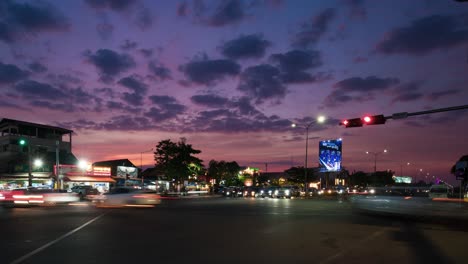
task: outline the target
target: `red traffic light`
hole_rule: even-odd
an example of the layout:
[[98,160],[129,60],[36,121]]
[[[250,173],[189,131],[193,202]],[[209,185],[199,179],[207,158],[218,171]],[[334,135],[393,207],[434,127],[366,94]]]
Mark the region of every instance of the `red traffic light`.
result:
[[346,124],[347,126],[349,122],[347,121],[349,120],[344,120],[343,122],[342,120],[342,124],[346,126]]
[[369,116],[365,116],[363,119],[365,123],[370,123],[372,120],[373,119]]

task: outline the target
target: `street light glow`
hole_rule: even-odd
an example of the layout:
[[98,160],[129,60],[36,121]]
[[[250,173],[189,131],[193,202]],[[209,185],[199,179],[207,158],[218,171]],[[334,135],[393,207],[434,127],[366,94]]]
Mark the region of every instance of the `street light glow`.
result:
[[41,159],[38,159],[34,160],[34,166],[37,167],[42,167],[43,165],[43,161]]
[[297,126],[294,122],[292,125],[291,123],[291,127],[295,128]]
[[321,123],[325,122],[326,118],[325,116],[320,116],[317,118],[317,122],[320,123]]
[[89,166],[88,165],[87,161],[83,160],[80,160],[78,163],[78,167],[81,169],[85,169]]

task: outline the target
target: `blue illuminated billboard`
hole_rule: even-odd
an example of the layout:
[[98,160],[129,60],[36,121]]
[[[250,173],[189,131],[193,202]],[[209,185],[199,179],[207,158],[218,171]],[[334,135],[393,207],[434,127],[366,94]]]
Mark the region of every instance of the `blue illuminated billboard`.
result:
[[320,172],[335,172],[341,170],[342,154],[342,139],[337,139],[335,140],[327,140],[319,142],[319,154]]

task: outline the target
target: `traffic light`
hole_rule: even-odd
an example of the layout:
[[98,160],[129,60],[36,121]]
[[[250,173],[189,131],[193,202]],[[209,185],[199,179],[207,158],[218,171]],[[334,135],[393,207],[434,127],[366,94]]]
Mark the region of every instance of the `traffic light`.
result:
[[18,143],[20,146],[25,146],[27,143],[28,142],[24,139],[20,139],[19,138]]
[[375,115],[373,116],[365,116],[363,119],[364,123],[367,125],[374,125],[385,124],[386,120],[387,119],[383,116],[385,115]]
[[344,125],[346,128],[351,127],[361,127],[363,126],[363,122],[362,122],[361,118],[353,118],[355,119],[351,119],[343,120],[340,124],[340,125]]
[[364,125],[374,125],[385,124],[387,118],[383,115],[375,115],[373,116],[365,116],[362,118],[356,118],[343,120],[339,125],[343,125],[347,128],[352,127],[361,127]]

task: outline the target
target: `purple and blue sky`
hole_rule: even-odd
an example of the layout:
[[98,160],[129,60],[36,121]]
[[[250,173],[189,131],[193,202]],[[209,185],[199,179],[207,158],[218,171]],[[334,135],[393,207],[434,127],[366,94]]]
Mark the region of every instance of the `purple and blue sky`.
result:
[[[373,171],[373,157],[364,152],[388,150],[387,154],[379,156],[378,169],[400,170],[403,163],[405,175],[450,178],[449,169],[459,157],[468,153],[468,112],[460,111],[388,121],[386,125],[349,129],[338,126],[339,120],[371,114],[390,114],[404,111],[408,112],[468,104],[468,4],[447,0],[382,1],[358,0],[313,1],[249,0],[205,1],[84,0],[76,1],[21,1],[5,0],[0,2],[0,116],[32,122],[61,126],[75,131],[74,152],[78,158],[93,161],[128,158],[140,166],[140,153],[154,147],[160,140],[186,138],[189,144],[203,151],[199,156],[207,165],[210,159],[236,161],[241,165],[253,166],[270,171],[281,171],[292,166],[304,166],[305,129],[289,127],[292,122],[306,124],[320,115],[328,116],[326,124],[313,126],[310,131],[309,167],[316,165],[318,140],[343,137],[343,165],[351,170]],[[153,165],[152,153],[143,153],[143,166]]]

